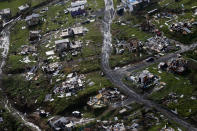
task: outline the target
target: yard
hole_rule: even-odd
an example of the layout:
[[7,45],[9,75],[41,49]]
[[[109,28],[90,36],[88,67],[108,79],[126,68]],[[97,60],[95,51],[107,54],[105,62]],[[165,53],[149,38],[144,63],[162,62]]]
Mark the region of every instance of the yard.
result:
[[165,82],[167,84],[164,88],[159,91],[155,92],[150,95],[150,99],[152,99],[155,101],[160,103],[162,99],[168,98],[170,93],[176,93],[176,96],[178,96],[177,101],[178,102],[172,101],[167,105],[171,110],[173,110],[177,109],[178,114],[182,116],[183,117],[190,117],[195,116],[195,114],[197,110],[196,106],[197,104],[196,100],[191,99],[192,96],[196,96],[197,94],[197,85],[196,80],[197,80],[195,76],[196,76],[196,67],[193,65],[195,65],[192,61],[190,64],[190,72],[184,76],[178,75],[174,75],[174,74],[163,71],[162,70],[162,73],[157,72],[159,71],[155,66],[153,67],[149,67],[149,71],[156,75],[161,77],[161,82]]
[[12,16],[16,15],[19,10],[18,11],[18,7],[24,4],[28,3],[29,4],[33,7],[41,3],[42,2],[47,1],[45,0],[2,0],[4,1],[0,1],[0,11],[1,9],[10,8],[11,9],[12,15]]

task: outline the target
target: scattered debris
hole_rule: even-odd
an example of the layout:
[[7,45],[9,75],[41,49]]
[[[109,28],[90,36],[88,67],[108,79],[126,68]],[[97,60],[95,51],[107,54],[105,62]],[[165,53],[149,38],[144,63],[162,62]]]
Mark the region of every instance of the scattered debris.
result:
[[100,108],[105,107],[109,104],[118,102],[119,101],[124,101],[127,97],[123,95],[119,92],[117,88],[104,88],[101,90],[99,90],[99,94],[93,97],[90,97],[90,99],[87,103],[90,107],[95,108]]

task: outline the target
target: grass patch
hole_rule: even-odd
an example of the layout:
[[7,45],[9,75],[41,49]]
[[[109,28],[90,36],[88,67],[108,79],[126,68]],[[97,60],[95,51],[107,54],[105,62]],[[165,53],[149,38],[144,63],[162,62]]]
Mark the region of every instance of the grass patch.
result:
[[[36,82],[26,81],[23,76],[19,75],[14,75],[10,76],[5,76],[2,81],[2,82],[4,86],[4,90],[8,96],[12,101],[16,102],[15,104],[18,109],[23,111],[24,112],[28,112],[33,110],[36,106],[41,104],[46,94],[47,91],[48,93],[48,89],[46,85],[48,85],[47,80],[47,79],[41,76],[40,75],[40,79]],[[36,104],[35,101],[35,100],[38,100]],[[37,84],[38,82],[39,84],[39,85]]]
[[4,0],[0,2],[0,11],[1,9],[10,8],[11,10],[12,16],[15,16],[19,10],[18,7],[27,3],[31,5],[33,7],[47,0]]
[[121,40],[127,40],[132,38],[136,38],[142,41],[144,41],[151,37],[151,35],[141,31],[137,28],[132,27],[128,25],[120,25],[113,23],[112,26],[112,35],[115,36],[113,37],[118,39]]
[[[174,74],[163,71],[160,75],[160,73],[158,73],[158,69],[153,68],[155,67],[150,67],[149,69],[151,73],[161,77],[161,79],[160,81],[164,82],[167,84],[165,88],[157,92],[155,92],[149,97],[155,101],[160,102],[162,98],[167,98],[169,93],[174,92],[172,93],[176,93],[179,96],[184,95],[184,98],[177,98],[178,102],[177,103],[173,102],[172,102],[169,104],[168,105],[169,108],[173,110],[174,110],[176,107],[180,116],[186,117],[190,116],[197,111],[196,104],[197,106],[197,102],[191,99],[190,97],[194,95],[192,94],[197,91],[197,84],[191,80],[191,76],[196,76],[193,71],[191,71],[191,73],[185,76],[175,75]],[[189,113],[189,109],[192,109],[191,113],[190,111]],[[196,79],[197,77],[195,77],[195,78]]]

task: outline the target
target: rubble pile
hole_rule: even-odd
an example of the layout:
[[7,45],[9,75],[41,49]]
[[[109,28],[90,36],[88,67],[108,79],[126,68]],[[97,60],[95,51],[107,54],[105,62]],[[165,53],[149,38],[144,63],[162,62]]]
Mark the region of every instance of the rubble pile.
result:
[[53,92],[56,94],[60,94],[59,98],[60,97],[67,97],[77,94],[78,91],[83,89],[84,87],[85,89],[85,76],[83,74],[79,75],[76,73],[72,73],[67,75],[67,80],[63,82],[62,83],[62,84],[54,88]]
[[142,48],[144,44],[143,42],[138,40],[139,39],[132,39],[128,40],[128,42],[123,40],[123,41],[116,40],[117,42],[118,43],[114,45],[114,46],[116,53],[116,54],[120,54],[124,53],[124,52],[127,48],[129,52],[134,52],[142,50]]
[[130,52],[135,52],[141,50],[143,46],[143,43],[140,41],[136,39],[132,39],[129,41],[128,48]]
[[59,62],[55,62],[53,63],[49,63],[48,65],[44,65],[42,66],[42,70],[47,74],[53,74],[53,76],[56,76],[60,70],[62,66]]
[[115,130],[120,131],[125,131],[126,129],[125,125],[123,124],[125,123],[115,123],[114,121],[114,123],[107,121],[103,121],[99,122],[99,124],[98,128],[101,130],[110,130],[117,131]]
[[145,88],[143,89],[148,88],[159,84],[159,78],[153,74],[148,71],[149,70],[145,70],[143,71],[138,74],[135,75],[137,76],[130,76],[130,80],[131,80],[139,85],[137,86],[143,88]]
[[117,88],[104,88],[101,90],[99,90],[99,94],[93,97],[90,97],[90,99],[87,103],[90,107],[95,108],[101,108],[107,106],[108,104],[115,103],[119,101],[124,101],[126,98],[127,97],[120,93]]
[[167,63],[163,62],[161,62],[158,66],[159,70],[160,69],[166,70],[173,73],[182,74],[187,70],[187,62],[188,64],[187,60],[186,60],[182,58],[172,58],[174,59],[170,59]]
[[179,22],[177,23],[173,23],[170,27],[170,31],[173,32],[179,32],[183,34],[188,34],[192,33],[191,28],[192,28],[192,24],[188,22]]
[[60,117],[56,116],[54,117],[53,117],[48,120],[48,124],[53,128],[53,130],[57,131],[62,130],[71,131],[69,130],[74,130],[77,125],[87,124],[88,123],[94,120],[94,118],[90,119],[86,118],[82,118],[70,117]]
[[145,44],[145,48],[155,51],[158,53],[163,52],[165,52],[167,47],[171,44],[170,43],[169,39],[164,36],[157,36],[149,38]]

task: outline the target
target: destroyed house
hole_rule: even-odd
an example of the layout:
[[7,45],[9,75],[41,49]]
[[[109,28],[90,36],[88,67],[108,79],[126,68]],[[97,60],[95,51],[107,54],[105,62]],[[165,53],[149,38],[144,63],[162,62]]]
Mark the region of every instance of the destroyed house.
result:
[[28,26],[34,26],[40,23],[40,15],[38,14],[33,14],[29,16],[27,16],[25,20]]
[[132,40],[129,40],[128,48],[130,52],[140,51],[138,50],[142,49],[142,42],[138,41],[140,40],[134,39],[130,39]]
[[57,62],[53,63],[52,63],[48,65],[42,67],[42,68],[45,73],[52,74],[59,69],[61,69],[61,65]]
[[5,8],[7,9],[3,9],[0,11],[0,15],[2,16],[2,19],[9,19],[11,16],[11,12],[10,8]]
[[165,52],[167,47],[170,45],[170,40],[164,36],[159,37],[161,36],[154,36],[156,37],[152,37],[146,40],[148,41],[145,43],[146,47],[153,51],[155,51],[159,53],[161,52]]
[[192,28],[192,24],[191,23],[187,23],[180,22],[176,23],[175,23],[170,26],[170,31],[179,32],[183,34],[189,34],[193,32],[190,30]]
[[151,85],[154,81],[156,77],[156,76],[151,73],[147,70],[144,70],[138,77],[138,83],[139,83],[141,87],[146,88],[150,86],[148,85]]
[[29,41],[32,43],[38,41],[40,37],[40,31],[30,31],[29,34]]
[[20,13],[22,13],[28,9],[29,7],[29,5],[27,4],[23,5],[22,5],[18,7]]
[[182,58],[175,58],[177,59],[173,59],[169,60],[167,64],[168,64],[168,66],[167,70],[171,72],[180,74],[184,73],[187,69],[187,60],[185,60]]
[[70,41],[67,39],[61,39],[63,40],[59,40],[55,41],[56,49],[56,51],[60,53],[64,51],[68,50],[70,45],[69,46]]
[[72,96],[70,95],[75,94],[80,90],[82,90],[85,86],[85,80],[84,82],[85,76],[81,74],[82,75],[76,75],[78,74],[70,73],[72,74],[68,74],[67,79],[66,81],[62,82],[62,84],[56,87],[55,87],[53,92],[56,94],[60,94],[63,95],[65,94],[67,96]]
[[90,100],[86,103],[91,107],[96,108],[100,108],[104,107],[109,104],[111,103],[115,103],[119,101],[122,101],[126,99],[126,96],[122,95],[117,89],[118,88],[106,88],[108,89],[102,88],[104,89],[99,90],[99,94],[95,95],[97,96],[91,97],[90,96]]

